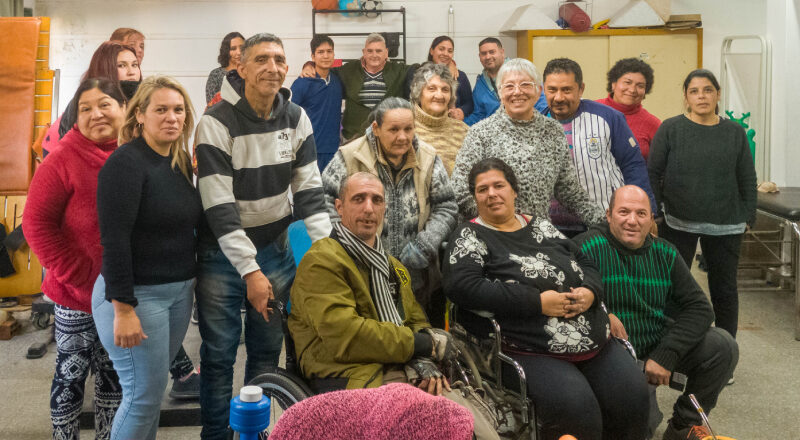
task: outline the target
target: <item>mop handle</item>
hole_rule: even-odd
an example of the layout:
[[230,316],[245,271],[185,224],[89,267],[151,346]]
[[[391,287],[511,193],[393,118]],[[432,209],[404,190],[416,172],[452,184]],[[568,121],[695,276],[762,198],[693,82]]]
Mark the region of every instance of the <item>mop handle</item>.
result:
[[708,419],[702,407],[701,407],[694,394],[689,394],[689,398],[691,402],[701,417],[701,418],[711,434],[711,435],[714,440],[718,440],[711,427]]

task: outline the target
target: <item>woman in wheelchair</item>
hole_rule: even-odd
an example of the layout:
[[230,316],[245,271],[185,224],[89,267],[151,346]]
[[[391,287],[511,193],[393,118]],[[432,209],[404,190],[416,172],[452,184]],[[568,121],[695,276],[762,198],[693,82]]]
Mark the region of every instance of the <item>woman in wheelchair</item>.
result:
[[503,330],[503,350],[520,363],[527,377],[527,393],[534,403],[543,439],[549,439],[571,434],[582,440],[601,439],[645,439],[649,406],[647,386],[643,375],[623,346],[611,338],[606,306],[602,303],[602,279],[591,261],[582,255],[575,244],[563,237],[548,220],[516,213],[517,180],[512,169],[500,159],[490,158],[477,163],[469,173],[469,188],[477,204],[478,217],[462,224],[451,235],[444,267],[445,294],[461,309],[460,322],[471,332],[486,334],[486,320],[479,315],[492,314]]

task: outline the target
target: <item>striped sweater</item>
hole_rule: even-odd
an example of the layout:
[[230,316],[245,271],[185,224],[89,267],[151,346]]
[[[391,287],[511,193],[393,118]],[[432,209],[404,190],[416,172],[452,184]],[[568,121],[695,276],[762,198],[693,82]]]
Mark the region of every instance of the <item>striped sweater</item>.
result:
[[216,241],[228,259],[242,276],[260,269],[256,259],[257,250],[270,243],[289,226],[295,217],[303,219],[312,240],[328,237],[331,230],[331,223],[325,208],[321,179],[316,163],[316,150],[310,121],[303,109],[289,101],[290,93],[288,89],[282,88],[275,98],[273,109],[268,119],[259,118],[244,97],[244,82],[237,75],[228,75],[223,82],[221,93],[222,101],[207,110],[200,120],[195,135],[198,170],[198,185],[208,225],[200,230],[200,245]]
[[678,361],[698,342],[709,328],[714,316],[710,303],[672,244],[662,239],[648,236],[643,246],[634,250],[628,249],[612,236],[607,223],[591,227],[589,231],[575,238],[583,254],[593,260],[601,274],[606,303],[610,312],[617,316],[623,324],[639,358],[651,358],[667,370],[673,370]]
[[[589,195],[590,199],[607,209],[612,192],[623,185],[637,185],[647,193],[651,202],[651,208],[655,211],[655,201],[647,172],[647,166],[643,158],[638,144],[622,113],[600,103],[583,99],[572,120],[572,141],[570,147],[579,182]],[[558,121],[563,124],[568,121]]]

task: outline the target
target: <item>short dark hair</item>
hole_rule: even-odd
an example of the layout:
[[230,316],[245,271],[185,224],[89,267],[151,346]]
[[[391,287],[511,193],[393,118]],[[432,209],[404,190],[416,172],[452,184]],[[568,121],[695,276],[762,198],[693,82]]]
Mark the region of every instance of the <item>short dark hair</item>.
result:
[[479,45],[479,49],[482,45],[489,43],[493,43],[496,44],[499,48],[503,48],[501,41],[498,39],[494,37],[487,37],[480,41],[478,47]]
[[121,107],[123,105],[128,101],[119,86],[118,81],[105,77],[95,77],[93,78],[84,79],[79,85],[74,95],[72,100],[76,105],[79,103],[81,95],[85,92],[96,88],[113,99],[118,102]]
[[579,86],[583,83],[582,71],[580,65],[576,62],[568,58],[555,58],[548,62],[543,72],[543,83],[549,74],[556,73],[572,73],[576,82]]
[[[722,89],[714,74],[710,71],[706,69],[696,69],[689,73],[686,78],[683,84],[683,90],[685,95],[689,85],[692,79],[697,78],[705,78],[709,80],[718,92]],[[718,114],[719,112],[719,105],[717,104],[715,108],[715,113]]]
[[500,159],[492,157],[484,159],[475,164],[471,169],[468,176],[468,182],[470,194],[475,195],[475,183],[477,176],[486,172],[493,170],[497,170],[503,173],[504,176],[513,190],[518,193],[518,181],[512,168],[507,163]]
[[244,42],[245,38],[238,32],[234,31],[227,34],[223,39],[220,48],[219,54],[217,59],[221,67],[225,68],[229,65],[230,61],[230,57],[231,41],[235,38],[241,38]]
[[430,52],[432,50],[440,44],[445,41],[449,41],[454,47],[454,43],[451,37],[444,35],[442,35],[437,37],[433,40],[429,49],[428,57],[427,61],[433,61],[433,57]]
[[331,48],[334,48],[334,42],[329,36],[321,34],[317,34],[311,39],[310,44],[311,54],[313,55],[318,47],[325,43],[330,44]]
[[346,194],[349,187],[350,181],[355,178],[378,182],[383,190],[385,196],[385,189],[383,183],[378,176],[368,172],[364,171],[359,171],[347,176],[341,181],[338,192],[336,197],[344,202],[345,201],[344,197]]
[[643,75],[645,79],[645,95],[650,93],[654,82],[654,72],[652,68],[649,64],[638,58],[625,58],[616,62],[616,64],[607,72],[607,91],[612,94],[612,84],[617,82],[619,78],[628,73],[639,73]]

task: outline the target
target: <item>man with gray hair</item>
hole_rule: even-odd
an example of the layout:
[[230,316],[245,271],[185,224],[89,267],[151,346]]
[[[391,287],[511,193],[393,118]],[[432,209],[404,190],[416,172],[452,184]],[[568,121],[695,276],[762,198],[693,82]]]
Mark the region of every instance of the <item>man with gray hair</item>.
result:
[[270,319],[268,301],[274,297],[286,304],[295,273],[294,261],[287,235],[287,228],[294,218],[303,219],[312,241],[329,236],[332,228],[325,206],[320,174],[316,164],[316,151],[311,124],[303,109],[289,101],[290,91],[282,87],[288,68],[281,39],[271,34],[261,33],[246,40],[237,75],[226,75],[221,90],[222,101],[210,108],[200,120],[195,135],[198,170],[198,185],[207,221],[198,233],[198,271],[196,291],[201,338],[201,414],[203,439],[228,439],[228,410],[232,389],[233,370],[241,331],[240,307],[246,297],[245,340],[247,355],[244,383],[277,364],[281,351],[283,337],[280,319]]
[[[358,136],[362,136],[368,125],[368,116],[373,107],[387,97],[403,97],[405,81],[409,67],[401,62],[388,61],[388,51],[384,37],[378,33],[372,33],[367,36],[360,60],[346,63],[341,67],[332,69],[340,78],[344,87],[345,108],[342,118],[342,136],[346,141]],[[301,77],[313,77],[316,71],[308,62],[301,73]]]

